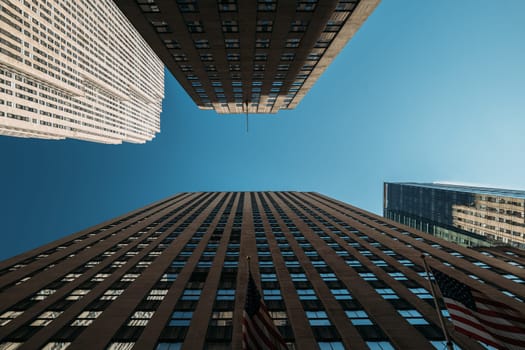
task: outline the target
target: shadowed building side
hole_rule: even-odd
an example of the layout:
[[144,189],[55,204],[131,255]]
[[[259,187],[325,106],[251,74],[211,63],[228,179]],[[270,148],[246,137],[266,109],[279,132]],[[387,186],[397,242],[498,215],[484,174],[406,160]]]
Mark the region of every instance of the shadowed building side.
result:
[[[241,349],[249,276],[247,256],[251,257],[251,271],[255,284],[273,322],[289,349],[443,349],[445,340],[429,289],[421,254],[427,254],[430,265],[469,286],[503,302],[523,313],[525,292],[521,275],[525,265],[525,256],[522,251],[510,248],[500,251],[471,250],[409,228],[352,206],[315,193],[301,192],[218,192],[214,193],[182,193],[0,263],[0,347],[12,349],[160,349]],[[482,350],[481,345],[465,336],[451,331],[452,340],[462,349]]]
[[248,113],[275,113],[282,109],[294,109],[306,93],[375,9],[380,0],[260,1],[186,1],[150,0],[146,1],[118,0],[115,2],[162,60],[200,109],[212,109],[219,113],[246,113],[244,102],[249,101]]

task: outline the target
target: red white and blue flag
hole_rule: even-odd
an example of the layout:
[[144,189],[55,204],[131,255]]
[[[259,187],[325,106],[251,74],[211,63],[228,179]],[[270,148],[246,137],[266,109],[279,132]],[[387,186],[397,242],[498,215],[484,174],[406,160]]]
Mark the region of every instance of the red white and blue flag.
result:
[[512,350],[525,350],[525,316],[513,308],[506,304],[490,298],[483,293],[466,285],[442,272],[431,268],[432,273],[438,285],[455,328],[455,330],[475,339],[499,349]]
[[250,272],[247,290],[245,307],[243,314],[243,350],[286,350],[287,348],[283,339],[273,322],[257,288]]

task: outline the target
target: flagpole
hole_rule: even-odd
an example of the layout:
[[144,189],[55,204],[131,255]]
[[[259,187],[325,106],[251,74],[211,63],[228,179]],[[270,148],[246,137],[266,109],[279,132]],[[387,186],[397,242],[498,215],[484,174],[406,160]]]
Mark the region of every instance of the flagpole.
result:
[[445,337],[447,349],[449,350],[453,350],[453,344],[450,339],[450,337],[446,328],[442,313],[441,314],[441,309],[438,303],[438,302],[434,285],[431,280],[430,275],[430,274],[425,255],[421,255],[424,265],[428,282],[430,286],[431,292],[434,300],[434,304],[437,312],[441,327]]

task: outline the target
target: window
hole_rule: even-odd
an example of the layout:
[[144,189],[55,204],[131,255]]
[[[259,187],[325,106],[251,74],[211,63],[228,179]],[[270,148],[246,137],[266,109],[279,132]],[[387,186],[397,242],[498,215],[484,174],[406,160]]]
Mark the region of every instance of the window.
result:
[[287,39],[285,46],[287,48],[295,48],[299,47],[299,46],[301,39],[297,38],[290,38],[292,39]]
[[235,300],[235,289],[218,289],[217,291],[216,300]]
[[395,349],[390,342],[386,341],[367,341],[366,343],[369,348],[369,349],[374,350],[395,350]]
[[142,12],[149,13],[161,12],[160,11],[158,5],[155,4],[153,0],[138,0],[139,6]]
[[293,53],[284,53],[282,54],[280,59],[283,61],[291,61],[295,58],[295,54]]
[[21,315],[24,312],[20,311],[7,311],[0,315],[0,327],[1,327],[7,324],[17,317]]
[[52,322],[55,319],[59,317],[62,312],[63,311],[45,311],[37,317],[37,319],[32,322],[30,326],[45,326]]
[[226,20],[222,21],[222,28],[223,32],[228,33],[235,32],[239,32],[239,26],[237,21],[235,20]]
[[197,40],[194,40],[194,44],[196,49],[205,49],[210,48],[209,41],[205,39],[201,39]]
[[292,22],[291,25],[290,31],[293,32],[305,32],[307,28],[308,24],[308,21],[300,20],[296,20]]
[[317,3],[317,0],[310,0],[306,1],[302,0],[304,1],[299,1],[297,4],[296,11],[305,11],[310,12],[314,11]]
[[263,296],[264,300],[282,300],[282,298],[281,293],[279,289],[263,289]]
[[124,290],[122,289],[108,289],[100,298],[100,300],[114,300],[118,298],[118,296],[122,294]]
[[[71,344],[70,342],[49,342],[41,349],[44,350],[60,350],[68,348]],[[4,348],[6,349],[10,349],[12,348],[9,347]],[[12,349],[14,349],[17,347],[13,347]]]
[[410,291],[418,296],[419,298],[424,299],[433,299],[432,295],[424,288],[409,288]]
[[256,48],[269,48],[270,46],[270,39],[257,39],[256,42]]
[[213,326],[230,326],[232,325],[232,321],[233,313],[232,311],[214,311],[211,316],[210,325]]
[[202,24],[202,22],[197,20],[198,21],[187,21],[186,24],[189,32],[192,33],[200,33],[204,32],[204,28]]
[[312,289],[297,289],[297,294],[299,295],[299,299],[302,300],[317,300],[317,297],[314,290]]
[[343,24],[343,21],[339,20],[329,20],[324,30],[326,32],[335,32],[339,31]]
[[236,53],[228,53],[227,56],[227,60],[230,61],[239,61],[240,59],[240,54]]
[[161,342],[160,344],[159,342],[155,350],[180,350],[182,345],[182,343],[180,342],[169,342],[171,343],[165,342]]
[[345,312],[347,316],[350,320],[353,325],[361,326],[364,325],[373,325],[373,323],[369,318],[368,314],[363,310],[355,310],[353,311],[345,311]]
[[177,0],[177,3],[181,12],[196,12],[198,11],[198,7],[196,1],[197,0]]
[[154,313],[153,311],[136,311],[131,317],[131,318],[128,323],[127,326],[131,326],[135,327],[138,326],[142,327],[146,326],[149,321],[152,317]]
[[256,31],[260,33],[261,32],[271,32],[273,27],[273,21],[271,20],[263,19],[261,20],[257,20]]
[[33,300],[43,300],[47,298],[49,296],[55,293],[57,291],[54,289],[43,289],[39,291],[30,299]]
[[331,289],[331,291],[334,296],[336,300],[351,300],[352,298],[351,294],[350,293],[347,289]]
[[238,39],[225,39],[225,47],[228,49],[233,49],[240,48],[240,40]]
[[228,12],[237,11],[237,1],[235,0],[219,0],[218,2],[218,6],[219,12]]
[[345,350],[345,348],[342,342],[318,342],[319,349],[322,350]]
[[256,53],[254,57],[256,61],[266,61],[268,57],[269,56],[265,53]]
[[[183,62],[187,61],[187,57],[185,54],[179,53],[176,53],[172,54],[172,55],[176,62]],[[173,262],[172,265],[173,267],[177,267],[175,265],[175,263],[181,263],[182,266],[179,267],[181,267],[183,266],[185,262]]]
[[146,299],[147,300],[163,300],[165,295],[168,293],[168,289],[152,289],[148,295]]
[[308,319],[311,326],[330,326],[331,324],[325,311],[306,311],[306,315]]
[[262,12],[265,11],[275,11],[276,9],[276,0],[258,0],[257,5],[257,10]]
[[84,311],[79,315],[77,316],[76,320],[71,323],[71,326],[81,326],[85,327],[93,323],[93,320],[99,317],[102,312],[103,311]]
[[172,313],[171,318],[169,322],[169,326],[180,326],[178,327],[185,326],[189,326],[192,318],[193,312],[191,311],[176,311]]
[[158,33],[162,33],[171,32],[171,30],[167,22],[163,21],[151,21],[150,23],[152,24],[154,28]]
[[175,281],[178,275],[179,274],[171,273],[167,273],[163,275],[160,280],[162,282],[171,282]]
[[418,311],[414,309],[410,309],[408,310],[398,310],[398,313],[403,317],[412,325],[428,325],[428,323]]
[[66,298],[66,300],[78,300],[82,298],[82,297],[90,292],[90,290],[86,289],[75,289],[77,290],[73,290]]
[[165,45],[168,49],[180,49],[181,47],[179,43],[176,40],[168,39],[163,40],[163,41]]
[[214,59],[212,54],[208,53],[204,54],[201,54],[200,57],[201,61],[213,61],[213,59]]

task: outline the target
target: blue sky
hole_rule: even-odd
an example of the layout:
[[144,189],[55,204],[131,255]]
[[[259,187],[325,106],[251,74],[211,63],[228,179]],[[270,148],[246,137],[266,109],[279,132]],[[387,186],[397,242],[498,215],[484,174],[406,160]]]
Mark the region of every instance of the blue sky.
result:
[[0,205],[2,223],[0,259],[4,259],[181,191],[276,190],[316,191],[382,214],[382,181],[455,181],[525,189],[523,157],[525,150],[525,20],[525,0],[488,1],[456,1],[384,0],[295,110],[271,115],[251,116],[249,133],[245,132],[244,117],[235,115],[220,116],[211,111],[199,111],[168,72],[161,131],[153,141],[143,145],[128,144],[113,146],[71,140],[49,141],[0,137]]

